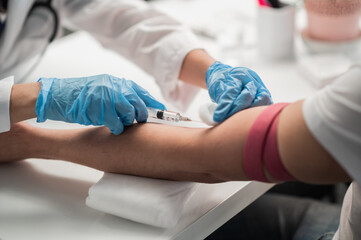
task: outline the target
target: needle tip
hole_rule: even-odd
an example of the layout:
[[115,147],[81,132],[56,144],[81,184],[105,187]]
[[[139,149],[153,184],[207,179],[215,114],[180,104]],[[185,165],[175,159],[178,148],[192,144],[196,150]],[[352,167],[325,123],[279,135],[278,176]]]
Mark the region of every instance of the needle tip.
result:
[[182,121],[192,121],[190,118],[181,116],[180,119]]

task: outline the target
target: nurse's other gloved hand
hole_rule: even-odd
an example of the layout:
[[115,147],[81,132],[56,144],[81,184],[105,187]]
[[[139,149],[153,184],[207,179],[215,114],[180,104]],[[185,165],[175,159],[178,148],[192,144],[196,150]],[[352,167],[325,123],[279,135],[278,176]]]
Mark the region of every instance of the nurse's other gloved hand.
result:
[[104,74],[100,75],[80,78],[67,78],[63,79],[51,78],[41,78],[37,81],[41,82],[41,88],[36,105],[37,122],[43,122],[47,119],[87,125],[93,125],[97,126],[104,125],[108,127],[114,135],[122,134],[125,126],[132,125],[135,119],[139,122],[146,122],[148,115],[147,107],[161,109],[165,109],[165,106],[154,98],[144,89],[132,81]]
[[214,112],[213,118],[215,122],[221,122],[238,112],[244,109],[264,105],[268,105],[272,103],[271,95],[258,75],[253,71],[247,68],[241,67],[232,67],[219,62],[214,62],[208,69],[206,75],[206,83],[210,97],[218,105]]

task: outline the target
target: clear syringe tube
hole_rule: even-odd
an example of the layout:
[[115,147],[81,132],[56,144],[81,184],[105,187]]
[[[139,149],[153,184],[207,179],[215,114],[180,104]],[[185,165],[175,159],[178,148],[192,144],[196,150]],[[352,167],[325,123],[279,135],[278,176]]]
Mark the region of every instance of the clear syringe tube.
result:
[[165,110],[156,109],[148,107],[148,118],[154,118],[172,122],[187,121],[191,121],[189,118],[181,116],[179,113]]

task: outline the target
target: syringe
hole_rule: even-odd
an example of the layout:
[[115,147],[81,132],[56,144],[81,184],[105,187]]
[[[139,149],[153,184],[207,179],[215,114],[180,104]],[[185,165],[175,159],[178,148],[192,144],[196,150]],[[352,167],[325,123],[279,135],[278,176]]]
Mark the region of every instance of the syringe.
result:
[[156,109],[148,107],[147,106],[148,112],[148,118],[152,118],[159,119],[172,122],[187,121],[192,121],[190,118],[181,116],[179,113],[165,110]]

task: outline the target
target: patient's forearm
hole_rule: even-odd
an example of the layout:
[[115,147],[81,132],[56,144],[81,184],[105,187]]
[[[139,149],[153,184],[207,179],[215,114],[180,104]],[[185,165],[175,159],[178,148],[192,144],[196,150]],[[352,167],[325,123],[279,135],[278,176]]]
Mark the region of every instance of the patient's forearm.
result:
[[209,129],[195,129],[175,127],[149,123],[145,124],[140,124],[127,128],[122,135],[116,136],[110,133],[108,129],[103,127],[77,130],[51,130],[39,129],[35,132],[38,144],[37,155],[31,157],[35,157],[66,160],[108,172],[114,172],[158,178],[207,182],[216,182],[232,180],[247,180],[242,167],[243,146],[247,132],[251,125],[253,120],[263,108],[258,108],[245,111],[237,117],[231,118],[217,127]]
[[[216,127],[208,129],[195,129],[175,127],[149,123],[136,125],[128,128],[119,136],[112,135],[107,128],[103,127],[72,130],[53,130],[34,128],[24,131],[17,131],[0,134],[0,147],[5,151],[0,151],[0,159],[17,159],[34,157],[65,160],[95,168],[103,171],[167,179],[206,182],[219,182],[233,180],[248,180],[243,168],[243,155],[244,147],[248,133],[255,120],[266,107],[258,107],[239,112]],[[278,129],[278,147],[282,162],[287,170],[298,180],[311,183],[329,183],[349,180],[347,174],[313,137],[305,124],[302,114],[302,101],[287,106],[281,114]],[[266,174],[271,181],[272,179],[264,167]]]
[[108,172],[122,173],[149,177],[182,180],[207,181],[214,181],[209,173],[211,167],[204,161],[206,160],[202,150],[204,146],[200,140],[202,135],[207,136],[208,132],[200,129],[186,129],[155,124],[147,123],[149,124],[138,124],[127,129],[122,135],[118,136],[112,135],[107,128],[95,128],[80,132],[75,135],[73,140],[75,144],[69,143],[70,149],[63,154],[60,158]]

